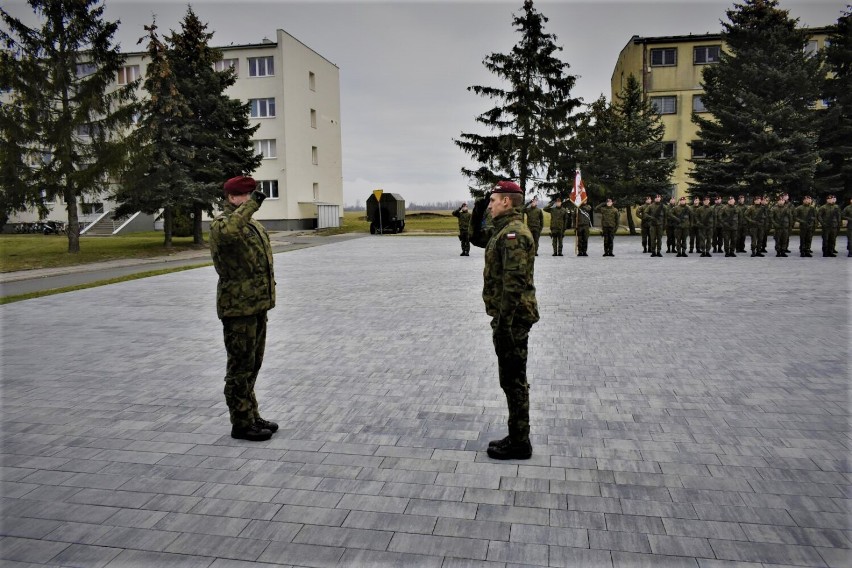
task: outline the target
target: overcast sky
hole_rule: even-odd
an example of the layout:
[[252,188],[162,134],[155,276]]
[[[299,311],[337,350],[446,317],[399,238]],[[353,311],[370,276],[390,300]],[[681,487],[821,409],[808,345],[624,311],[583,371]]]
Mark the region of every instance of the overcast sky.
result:
[[[344,203],[362,203],[376,187],[402,195],[409,202],[428,202],[468,198],[467,183],[459,169],[472,163],[451,141],[462,132],[478,131],[474,118],[491,107],[491,102],[466,90],[471,85],[503,86],[481,63],[490,52],[507,53],[520,38],[511,25],[514,13],[520,13],[524,0],[500,1],[490,0],[417,2],[406,0],[380,2],[312,0],[308,2],[289,1],[197,0],[190,3],[201,20],[209,24],[213,45],[260,43],[264,37],[275,40],[275,29],[282,28],[340,68]],[[597,0],[593,1],[537,0],[536,9],[549,19],[544,30],[555,35],[570,73],[578,76],[573,94],[589,104],[602,94],[610,99],[610,78],[619,53],[633,35],[652,36],[717,33],[733,1],[701,0]],[[141,50],[135,43],[155,14],[160,30],[178,29],[189,3],[182,1],[107,0],[106,19],[122,21],[117,38],[125,52]],[[847,2],[822,0],[782,0],[780,4],[806,27],[820,27],[835,23]],[[29,8],[20,0],[11,0],[5,8],[14,14],[25,14]]]

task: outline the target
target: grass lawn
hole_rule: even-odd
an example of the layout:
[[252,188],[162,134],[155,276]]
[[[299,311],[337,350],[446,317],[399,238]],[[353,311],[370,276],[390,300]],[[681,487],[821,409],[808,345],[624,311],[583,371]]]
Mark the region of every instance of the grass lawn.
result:
[[68,244],[67,237],[60,235],[40,235],[36,234],[16,235],[0,235],[0,272],[9,272],[22,270],[68,266],[110,260],[130,258],[146,258],[167,255],[186,250],[206,249],[207,245],[194,245],[191,237],[175,237],[171,248],[163,248],[163,233],[154,231],[121,236],[107,237],[80,237],[80,252],[76,254],[68,254],[67,250]]
[[[405,229],[402,235],[409,235],[426,232],[431,233],[458,233],[458,220],[448,211],[406,211],[405,220]],[[322,230],[318,234],[325,235],[348,233],[369,233],[369,223],[366,218],[366,211],[345,211],[340,228]]]

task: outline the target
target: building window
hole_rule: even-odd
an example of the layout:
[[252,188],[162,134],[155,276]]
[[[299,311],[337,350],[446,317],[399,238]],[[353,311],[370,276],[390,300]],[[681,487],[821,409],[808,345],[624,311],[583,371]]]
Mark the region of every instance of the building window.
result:
[[125,85],[138,79],[140,75],[140,69],[139,65],[131,65],[129,66],[124,66],[119,69],[117,75],[117,83],[120,85]]
[[94,74],[97,70],[97,66],[90,62],[84,62],[76,65],[76,73],[77,77],[85,77]]
[[313,198],[314,202],[319,201],[319,184],[317,183],[313,183]]
[[264,159],[272,158],[276,158],[276,139],[262,139],[253,141],[255,154],[261,154]]
[[650,100],[652,107],[657,114],[676,114],[677,112],[676,96],[661,96],[659,97],[651,97]]
[[104,208],[103,203],[81,203],[81,211],[83,215],[101,214],[104,212]]
[[86,124],[77,125],[76,134],[81,137],[91,137],[96,135],[100,133],[99,126],[95,124],[88,123]]
[[677,48],[661,48],[659,49],[651,49],[651,66],[673,66],[677,64],[676,58]]
[[669,159],[675,158],[676,154],[676,142],[672,141],[670,142],[662,142],[660,158]]
[[230,68],[234,70],[234,75],[237,76],[239,75],[239,59],[235,58],[229,59],[223,59],[214,63],[214,70],[218,72],[223,72]]
[[818,42],[815,40],[809,40],[804,47],[804,52],[808,57],[812,57],[816,55],[818,51]]
[[317,165],[318,165],[318,149],[316,146],[312,146],[311,152],[312,158],[312,164]]
[[310,109],[310,124],[312,128],[317,128],[317,114],[315,109]]
[[258,189],[263,193],[270,199],[275,199],[279,198],[278,185],[278,180],[262,180],[258,182]]
[[703,159],[708,157],[704,144],[700,141],[695,141],[690,144],[692,151],[692,159]]
[[693,95],[693,102],[692,106],[693,112],[699,113],[708,112],[703,102],[701,95]]
[[267,57],[248,58],[249,77],[257,77],[274,76],[274,66],[273,62],[274,58],[271,56],[265,56]]
[[718,63],[720,58],[720,45],[713,45],[711,46],[700,46],[694,47],[693,53],[694,57],[693,58],[694,64],[701,64]]
[[312,92],[316,90],[316,78],[315,73],[309,71],[309,88]]
[[251,110],[250,118],[268,118],[275,117],[275,98],[265,98],[263,99],[249,99]]

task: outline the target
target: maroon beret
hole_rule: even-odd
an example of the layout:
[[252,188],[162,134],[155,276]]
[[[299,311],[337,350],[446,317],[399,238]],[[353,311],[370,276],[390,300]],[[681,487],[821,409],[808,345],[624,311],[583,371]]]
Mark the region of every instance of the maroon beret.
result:
[[523,192],[519,185],[511,181],[499,181],[492,191],[494,193],[517,193],[522,194]]
[[250,193],[256,189],[257,185],[256,181],[253,178],[245,176],[238,176],[227,180],[224,184],[224,190],[226,194],[233,195],[238,195]]

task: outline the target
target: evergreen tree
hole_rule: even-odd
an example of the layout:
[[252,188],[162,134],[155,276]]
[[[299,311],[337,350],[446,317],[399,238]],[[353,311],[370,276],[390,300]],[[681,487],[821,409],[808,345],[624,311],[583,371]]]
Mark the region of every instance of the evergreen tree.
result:
[[169,44],[168,59],[176,77],[178,90],[186,101],[191,112],[190,116],[182,120],[183,136],[194,150],[195,166],[189,173],[193,182],[191,200],[194,224],[194,240],[197,245],[203,243],[201,222],[203,211],[212,214],[214,206],[222,197],[222,184],[228,178],[253,172],[261,163],[262,156],[254,152],[252,136],[260,125],[251,126],[249,122],[250,105],[226,96],[225,90],[236,82],[235,70],[214,71],[214,64],[222,59],[222,51],[211,47],[209,43],[213,35],[189,7],[181,25],[180,33],[173,32],[167,39]]
[[616,205],[627,208],[629,230],[635,231],[630,207],[640,201],[644,195],[658,193],[665,194],[669,192],[671,175],[675,166],[674,160],[662,157],[663,141],[665,130],[658,113],[644,97],[641,86],[635,76],[631,74],[612,105],[608,105],[602,97],[592,105],[583,121],[577,138],[579,155],[587,191],[600,183],[602,196],[613,199]]
[[491,135],[463,133],[453,142],[482,166],[475,170],[462,168],[462,173],[472,181],[471,194],[477,195],[500,179],[513,179],[526,193],[532,183],[552,180],[561,175],[560,168],[554,166],[567,148],[565,142],[573,132],[571,114],[580,104],[579,99],[569,97],[577,77],[567,74],[568,65],[557,58],[554,54],[562,49],[555,44],[556,36],[544,32],[544,24],[549,20],[534,9],[532,0],[525,0],[522,14],[514,16],[513,25],[522,37],[509,54],[492,53],[482,61],[486,68],[508,84],[507,88],[483,86],[470,86],[468,90],[498,102],[497,106],[477,117],[476,121],[496,133]]
[[693,160],[692,192],[733,194],[740,193],[756,194],[788,192],[794,200],[811,188],[818,158],[816,116],[811,107],[818,97],[823,74],[819,57],[805,52],[807,37],[785,10],[779,9],[777,0],[746,0],[726,12],[729,22],[723,22],[722,38],[726,45],[718,63],[706,66],[702,73],[704,93],[702,99],[710,118],[693,113],[693,120],[699,127],[698,140],[692,143],[693,149],[700,148],[707,157]]
[[834,193],[843,195],[845,202],[852,194],[852,13],[848,5],[846,11],[831,29],[826,47],[825,53],[828,70],[823,91],[823,100],[827,102],[828,108],[820,111],[820,148],[822,161],[818,167],[816,183],[818,191],[823,194]]
[[103,21],[103,7],[98,0],[27,0],[40,22],[41,28],[31,28],[0,7],[0,16],[8,29],[0,29],[0,41],[5,49],[0,54],[0,74],[3,86],[10,89],[9,101],[0,113],[0,135],[8,145],[0,154],[4,201],[15,208],[36,207],[43,216],[50,202],[62,197],[68,212],[68,253],[79,253],[79,227],[77,203],[88,195],[97,195],[108,187],[111,175],[117,174],[127,157],[127,147],[121,134],[131,124],[135,110],[133,81],[114,89],[117,76],[126,60],[112,40],[119,23]]
[[139,211],[149,214],[162,214],[164,227],[164,246],[171,247],[175,212],[182,206],[192,206],[193,183],[190,173],[195,166],[193,150],[184,137],[183,122],[192,114],[176,85],[177,80],[166,56],[166,47],[157,34],[156,20],[150,26],[144,26],[147,33],[147,69],[143,87],[148,94],[141,106],[141,114],[136,130],[130,135],[135,149],[133,162],[123,176],[122,183],[114,196],[119,205],[115,217]]

